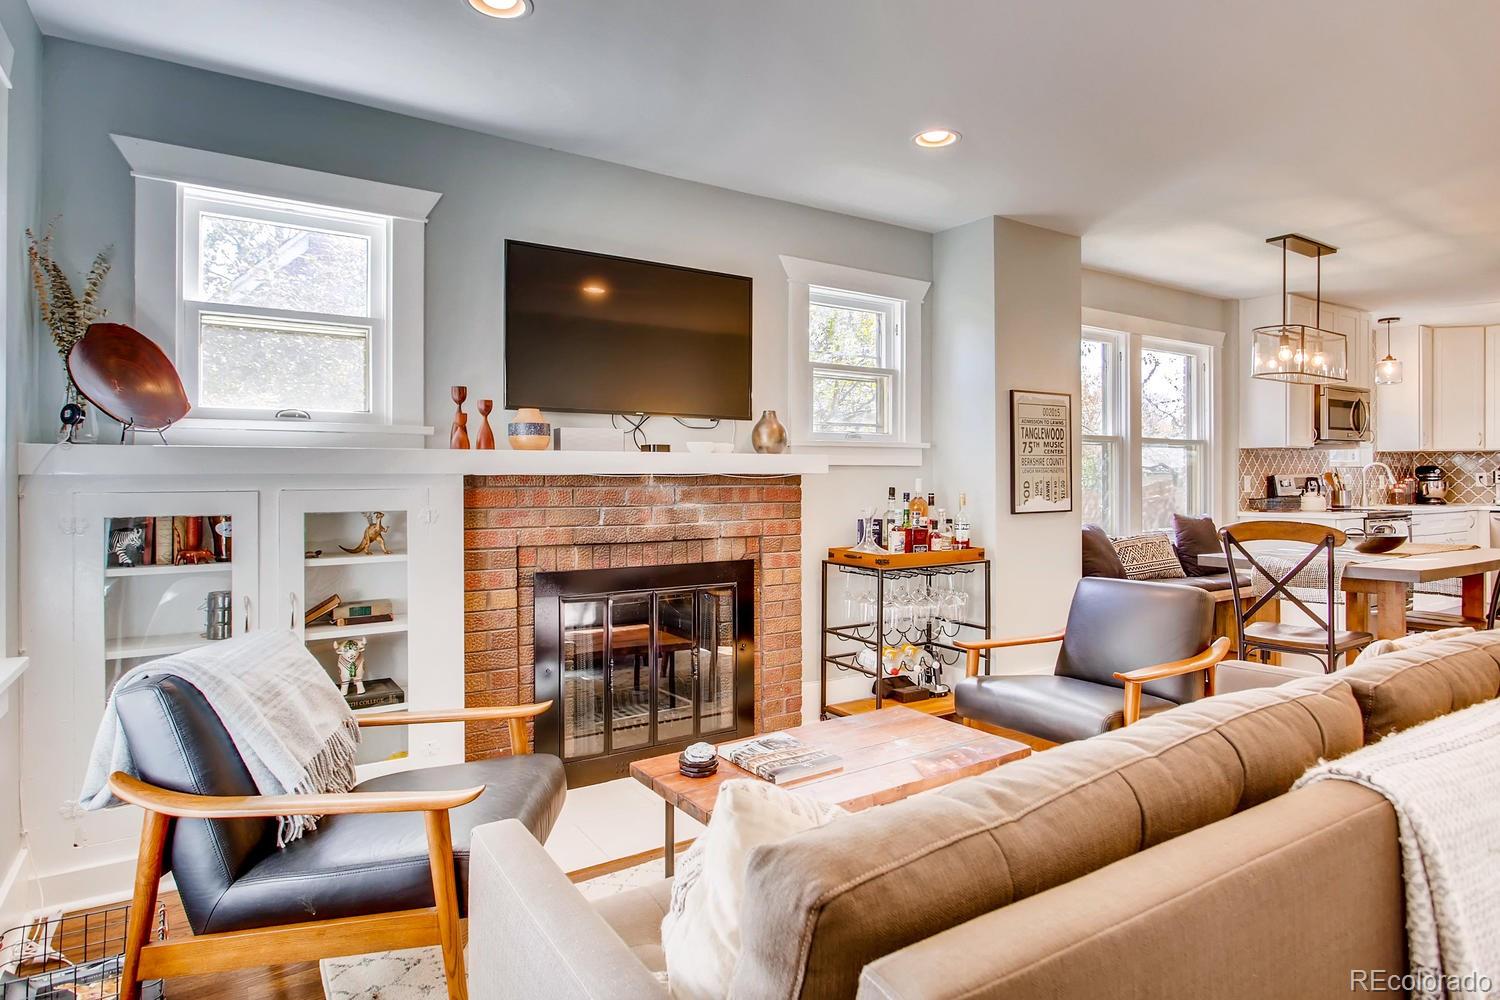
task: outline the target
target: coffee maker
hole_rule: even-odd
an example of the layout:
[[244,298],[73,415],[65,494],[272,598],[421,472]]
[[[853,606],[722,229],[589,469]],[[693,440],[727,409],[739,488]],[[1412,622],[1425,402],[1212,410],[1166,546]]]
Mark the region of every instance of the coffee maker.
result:
[[1419,504],[1445,504],[1448,486],[1442,468],[1434,465],[1422,465],[1415,468],[1416,488],[1415,502]]

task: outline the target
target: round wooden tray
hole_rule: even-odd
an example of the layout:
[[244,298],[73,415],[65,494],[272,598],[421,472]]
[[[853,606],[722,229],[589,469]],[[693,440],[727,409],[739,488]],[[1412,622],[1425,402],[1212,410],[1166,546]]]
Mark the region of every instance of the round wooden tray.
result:
[[180,378],[171,361],[155,343],[129,326],[111,323],[94,323],[69,352],[67,366],[69,373],[82,395],[107,415],[132,430],[162,431],[186,415],[190,406]]

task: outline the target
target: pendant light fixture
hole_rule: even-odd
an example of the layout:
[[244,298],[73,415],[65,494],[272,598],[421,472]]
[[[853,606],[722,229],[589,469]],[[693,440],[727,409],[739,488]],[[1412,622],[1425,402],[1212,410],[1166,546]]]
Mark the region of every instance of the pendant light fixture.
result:
[[[1321,328],[1321,257],[1337,253],[1336,247],[1296,234],[1287,234],[1267,239],[1267,243],[1281,245],[1283,259],[1281,323],[1254,328],[1252,340],[1252,375],[1257,378],[1303,384],[1333,384],[1348,381],[1347,338],[1342,334]],[[1288,250],[1315,258],[1317,279],[1316,302],[1313,325],[1290,322],[1288,315],[1287,270]]]
[[1375,366],[1374,383],[1378,385],[1394,385],[1401,384],[1404,379],[1404,364],[1391,353],[1391,324],[1399,321],[1401,317],[1384,317],[1377,321],[1385,326],[1387,350],[1385,357],[1378,361]]

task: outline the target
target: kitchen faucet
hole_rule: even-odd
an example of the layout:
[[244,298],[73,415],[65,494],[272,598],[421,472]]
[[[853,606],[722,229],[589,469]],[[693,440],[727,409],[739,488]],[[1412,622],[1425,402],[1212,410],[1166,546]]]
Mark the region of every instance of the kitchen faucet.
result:
[[[1380,470],[1384,473],[1388,488],[1396,485],[1397,480],[1393,472],[1387,464],[1383,462],[1376,461],[1367,464],[1361,468],[1359,479],[1360,493],[1360,506],[1376,506],[1370,500],[1370,492],[1367,485],[1369,471],[1374,470]],[[1388,501],[1382,500],[1382,504]]]

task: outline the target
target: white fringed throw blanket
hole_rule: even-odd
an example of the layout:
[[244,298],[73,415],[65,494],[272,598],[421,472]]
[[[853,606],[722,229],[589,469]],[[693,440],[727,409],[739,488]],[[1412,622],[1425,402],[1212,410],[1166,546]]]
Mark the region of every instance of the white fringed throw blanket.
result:
[[1304,774],[1295,787],[1330,778],[1354,781],[1385,795],[1397,812],[1405,885],[1409,960],[1414,998],[1483,997],[1500,986],[1500,813],[1500,700],[1492,700],[1395,734],[1337,760],[1320,764]]
[[[147,678],[169,673],[197,687],[221,720],[261,795],[338,793],[352,788],[359,735],[355,717],[325,670],[291,631],[264,630],[209,644],[138,666],[122,677],[111,694],[97,733],[79,802],[87,809],[101,809],[115,801],[106,784],[111,773],[118,770],[138,777],[115,706],[117,693]],[[284,846],[317,826],[317,816],[281,816],[277,846]]]

